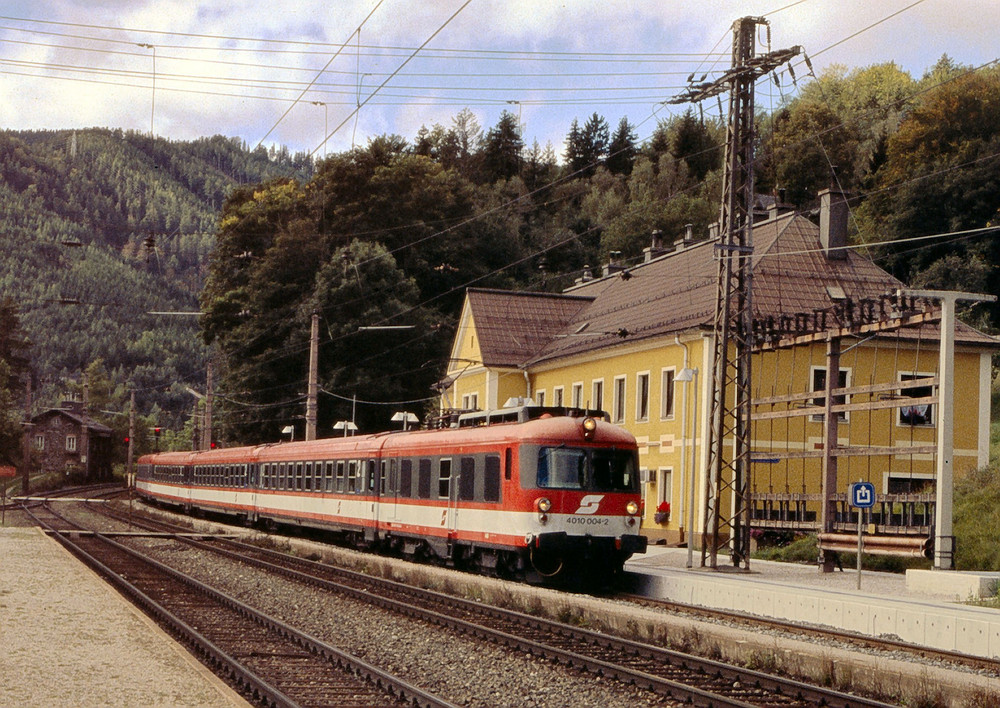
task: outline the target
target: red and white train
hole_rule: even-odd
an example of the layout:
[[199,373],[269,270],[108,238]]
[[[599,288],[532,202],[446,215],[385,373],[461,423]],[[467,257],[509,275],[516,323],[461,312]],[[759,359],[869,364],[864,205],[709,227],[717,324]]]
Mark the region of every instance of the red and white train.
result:
[[638,534],[642,514],[636,441],[630,434],[589,411],[524,407],[462,416],[458,427],[387,433],[196,452],[170,452],[143,456],[138,463],[136,489],[143,498],[185,509],[237,515],[248,523],[309,527],[335,532],[358,548],[379,550],[533,582],[607,579],[620,572],[630,555],[646,551],[646,538]]

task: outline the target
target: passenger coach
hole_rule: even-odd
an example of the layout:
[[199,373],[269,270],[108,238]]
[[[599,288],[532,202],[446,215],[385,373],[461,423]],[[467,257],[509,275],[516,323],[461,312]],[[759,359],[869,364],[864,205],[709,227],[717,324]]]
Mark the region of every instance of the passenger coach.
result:
[[614,576],[633,553],[646,551],[646,539],[638,534],[641,516],[636,440],[627,432],[607,422],[599,411],[524,407],[462,416],[457,427],[388,433],[197,452],[178,452],[147,455],[139,460],[136,489],[143,498],[179,507],[239,516],[247,523],[309,527],[334,532],[356,548],[379,550],[533,582]]

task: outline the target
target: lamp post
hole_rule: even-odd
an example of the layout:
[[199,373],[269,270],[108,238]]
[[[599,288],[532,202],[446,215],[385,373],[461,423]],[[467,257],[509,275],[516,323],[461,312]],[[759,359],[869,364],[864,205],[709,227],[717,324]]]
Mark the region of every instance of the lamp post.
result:
[[337,431],[343,430],[343,436],[347,437],[350,432],[350,435],[354,435],[358,429],[355,423],[351,421],[339,421],[334,424],[333,429]]
[[327,137],[329,133],[328,128],[328,104],[321,101],[312,101],[311,104],[318,106],[323,106],[325,114],[324,129],[324,160],[327,156]]
[[289,425],[284,427],[281,431],[283,435],[290,435],[290,441],[294,443],[294,426]]
[[686,433],[687,392],[689,383],[694,381],[694,405],[691,444],[690,464],[687,473],[688,477],[687,481],[688,491],[687,526],[688,537],[687,546],[687,568],[693,567],[693,538],[695,494],[695,478],[698,419],[698,390],[697,385],[698,369],[684,367],[675,378],[675,382],[685,382],[684,395],[682,405],[682,439]]
[[148,43],[139,43],[136,45],[142,48],[149,49],[152,51],[152,86],[151,109],[150,132],[150,137],[153,138],[155,109],[155,88],[156,68],[155,64],[156,56],[156,46]]
[[414,424],[419,422],[418,417],[413,413],[405,411],[401,411],[393,414],[391,418],[391,422],[402,422],[402,428],[404,431],[408,430],[410,424]]

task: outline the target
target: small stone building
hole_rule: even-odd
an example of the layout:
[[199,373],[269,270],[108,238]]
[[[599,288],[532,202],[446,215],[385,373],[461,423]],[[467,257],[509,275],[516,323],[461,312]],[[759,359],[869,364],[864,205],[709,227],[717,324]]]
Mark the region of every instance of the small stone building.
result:
[[80,473],[90,480],[110,480],[112,476],[112,429],[94,420],[88,415],[81,401],[64,401],[62,407],[49,409],[33,417],[30,431],[31,445],[39,471],[48,472]]

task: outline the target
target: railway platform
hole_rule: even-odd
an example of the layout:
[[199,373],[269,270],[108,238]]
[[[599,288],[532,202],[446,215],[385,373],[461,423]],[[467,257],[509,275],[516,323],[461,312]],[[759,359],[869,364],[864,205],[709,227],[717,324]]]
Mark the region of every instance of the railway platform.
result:
[[139,705],[170,707],[205,706],[235,707],[249,705],[155,624],[53,540],[36,528],[0,527],[0,705],[9,706],[69,708],[87,705],[125,708]]
[[963,604],[973,594],[970,589],[996,581],[981,574],[964,574],[958,571],[911,571],[908,575],[862,570],[860,591],[857,570],[845,567],[843,572],[821,573],[816,566],[751,560],[749,571],[733,569],[727,557],[718,559],[718,569],[702,568],[700,552],[695,550],[692,568],[687,568],[688,554],[686,549],[651,545],[646,554],[633,556],[624,566],[637,592],[662,599],[790,621],[829,626],[873,637],[886,636],[923,646],[987,657],[1000,657],[1000,610]]

